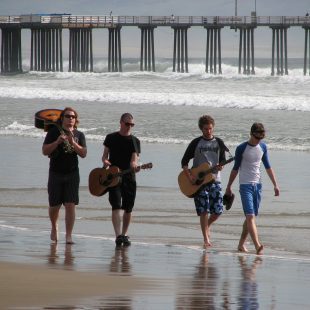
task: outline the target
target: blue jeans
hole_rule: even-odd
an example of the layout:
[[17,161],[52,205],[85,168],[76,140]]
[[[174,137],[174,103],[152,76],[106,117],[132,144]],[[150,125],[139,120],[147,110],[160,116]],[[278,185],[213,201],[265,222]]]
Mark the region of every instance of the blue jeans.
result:
[[257,216],[261,200],[262,188],[262,184],[260,183],[256,183],[252,184],[240,184],[239,190],[241,198],[243,209],[245,215],[253,215]]

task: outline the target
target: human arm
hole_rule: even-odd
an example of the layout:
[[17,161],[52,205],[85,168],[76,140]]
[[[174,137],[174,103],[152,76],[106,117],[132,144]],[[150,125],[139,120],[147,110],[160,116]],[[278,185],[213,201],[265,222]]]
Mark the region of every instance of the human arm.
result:
[[236,170],[232,169],[229,177],[229,181],[228,181],[225,193],[229,195],[233,194],[232,193],[231,187],[234,181],[238,174],[238,170]]
[[44,142],[42,146],[42,151],[43,155],[48,156],[49,156],[57,149],[58,145],[63,143],[65,141],[66,137],[65,135],[61,135],[59,131],[57,129],[53,128],[47,132]]
[[61,135],[55,141],[47,144],[43,144],[42,149],[42,151],[43,155],[48,156],[50,156],[57,148],[59,144],[63,143],[64,139]]
[[130,163],[130,167],[134,169],[135,172],[138,172],[140,170],[138,162],[139,160],[139,155],[135,152],[133,153],[132,154]]
[[191,159],[194,158],[195,150],[196,147],[200,139],[200,137],[195,139],[188,145],[188,146],[182,158],[181,163],[182,168],[184,171],[189,181],[193,184],[194,184],[196,180],[195,176],[191,174],[191,170],[189,169],[188,165]]
[[[79,141],[79,143],[75,140],[73,135],[71,135],[67,136],[68,142],[72,145],[74,150],[81,158],[85,158],[87,154],[87,149],[86,145],[85,138],[84,134],[81,134],[81,138],[80,136],[81,141]],[[79,144],[80,143],[82,144]]]
[[235,153],[235,158],[234,165],[231,171],[228,182],[226,190],[226,194],[231,195],[232,193],[231,187],[238,174],[240,166],[241,166],[242,159],[243,153],[246,147],[247,143],[243,143],[237,147]]
[[196,180],[196,177],[192,174],[190,169],[189,169],[187,165],[182,167],[184,172],[188,179],[192,184],[195,184]]
[[279,196],[280,192],[276,179],[275,174],[272,168],[268,168],[267,170],[266,168],[266,171],[274,187],[274,190],[275,196]]
[[110,151],[108,147],[106,145],[104,148],[102,159],[103,165],[105,168],[109,166],[111,166],[111,162],[109,161],[109,157]]

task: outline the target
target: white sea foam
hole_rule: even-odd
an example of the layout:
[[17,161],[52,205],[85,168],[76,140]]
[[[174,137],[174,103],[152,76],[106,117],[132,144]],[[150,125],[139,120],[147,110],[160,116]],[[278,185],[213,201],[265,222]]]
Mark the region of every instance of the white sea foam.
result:
[[[0,127],[0,136],[16,136],[34,138],[44,138],[46,134],[42,129],[38,129],[33,126],[22,124],[16,121],[3,128]],[[288,138],[280,140],[272,141],[268,142],[268,147],[273,150],[298,151],[310,151],[310,146],[308,141],[306,141],[302,138],[299,139],[300,141]],[[172,138],[167,135],[164,137],[150,137],[141,135],[139,138],[143,143],[157,144],[155,143],[164,144],[182,144],[187,145],[190,141],[190,139],[176,138]],[[81,127],[78,129],[85,133],[86,139],[89,141],[99,141],[101,144],[105,138],[105,134],[95,134],[91,132],[96,132],[99,128],[85,128]],[[237,146],[240,142],[240,140],[234,140],[224,139],[227,146],[232,148]],[[99,129],[102,131],[102,128]]]
[[63,101],[94,101],[112,104],[117,103],[140,104],[177,105],[213,107],[270,110],[310,111],[309,99],[304,96],[292,97],[294,96],[274,96],[266,94],[250,94],[246,92],[243,94],[236,94],[215,92],[175,93],[171,92],[167,94],[166,90],[162,92],[153,90],[143,92],[139,91],[97,90],[88,90],[48,89],[40,87],[18,87],[13,86],[9,87],[0,87],[0,97],[10,98],[33,99],[47,99]]

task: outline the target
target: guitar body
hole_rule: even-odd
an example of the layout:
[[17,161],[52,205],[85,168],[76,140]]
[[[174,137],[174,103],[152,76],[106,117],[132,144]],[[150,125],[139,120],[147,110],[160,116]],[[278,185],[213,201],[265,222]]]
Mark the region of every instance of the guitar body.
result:
[[[208,163],[204,163],[199,166],[190,170],[192,175],[196,177],[196,183],[192,184],[185,173],[184,170],[180,173],[178,177],[178,181],[181,192],[185,195],[190,198],[193,198],[198,191],[206,184],[210,182],[214,181],[214,177],[212,173],[217,171],[217,165],[211,167]],[[232,157],[228,159],[221,162],[220,165],[223,166],[231,162],[236,158]]]
[[120,176],[114,176],[116,175],[120,172],[119,168],[115,166],[111,166],[109,169],[101,168],[96,168],[91,171],[89,175],[89,190],[92,195],[97,196],[101,196],[105,194],[111,186],[112,187],[116,186],[119,184],[120,180]]
[[35,127],[40,129],[44,129],[44,131],[48,131],[50,127],[51,126],[55,124],[59,121],[62,110],[58,109],[44,109],[46,110],[41,110],[36,113],[35,114]]
[[[121,176],[128,173],[133,173],[134,171],[132,168],[122,171],[116,166],[111,166],[107,169],[103,168],[96,168],[91,171],[89,175],[89,190],[92,195],[97,196],[101,196],[105,194],[111,186],[112,187],[117,186],[121,180]],[[137,167],[139,172],[139,170],[150,169],[153,167],[152,163],[148,163]]]
[[199,166],[190,170],[192,175],[194,175],[197,179],[197,184],[192,184],[185,173],[185,171],[181,171],[181,172],[178,177],[178,181],[181,192],[188,197],[191,198],[199,191],[201,187],[208,183],[212,181],[214,181],[214,177],[212,173],[208,173],[201,178],[199,176],[200,173],[204,174],[206,171],[210,170],[210,166],[208,163],[204,163]]

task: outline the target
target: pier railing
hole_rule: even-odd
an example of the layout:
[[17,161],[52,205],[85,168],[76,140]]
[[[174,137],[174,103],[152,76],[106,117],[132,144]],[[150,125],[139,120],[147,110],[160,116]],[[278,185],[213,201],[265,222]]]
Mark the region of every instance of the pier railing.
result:
[[176,16],[172,15],[168,16],[117,16],[113,15],[95,16],[63,15],[59,15],[27,15],[5,16],[0,16],[0,24],[20,24],[21,27],[27,28],[31,25],[57,25],[64,28],[79,27],[87,27],[98,28],[105,27],[128,26],[150,25],[157,26],[171,26],[176,25],[197,26],[212,25],[216,24],[222,26],[238,26],[254,24],[258,26],[274,26],[278,25],[295,26],[310,26],[310,16],[222,16]]

